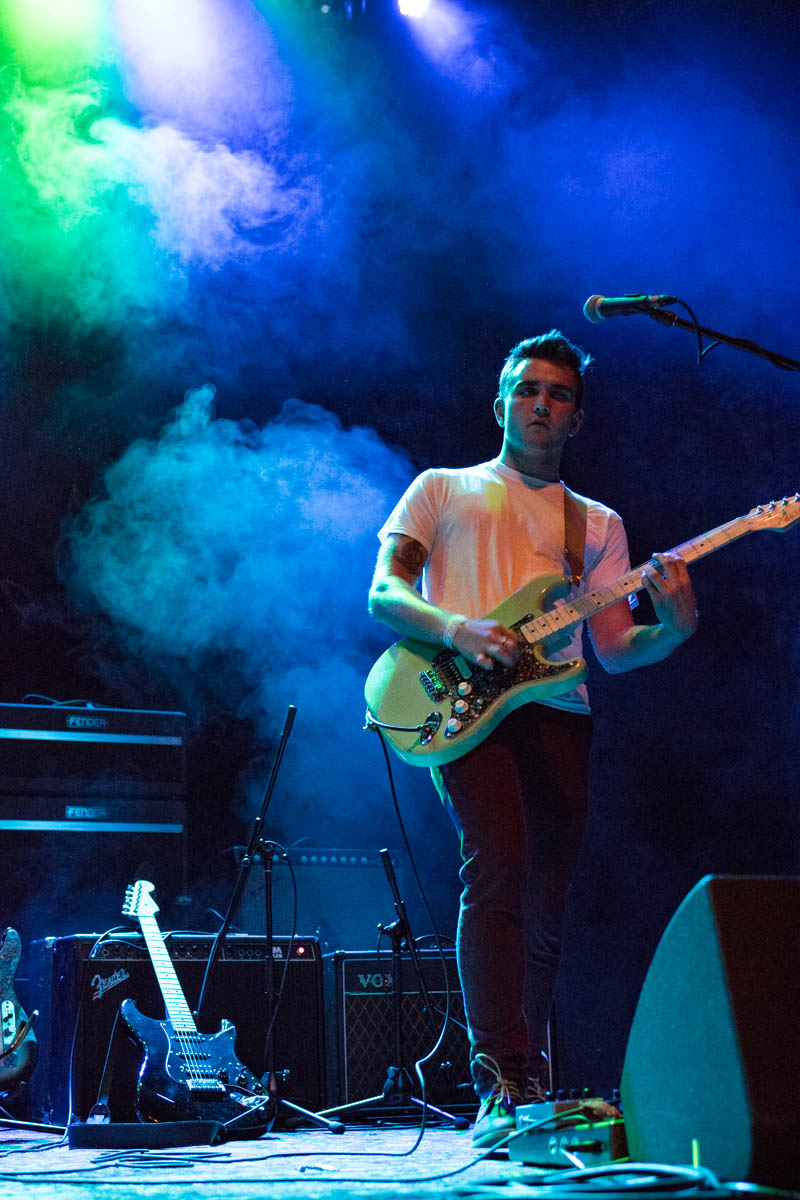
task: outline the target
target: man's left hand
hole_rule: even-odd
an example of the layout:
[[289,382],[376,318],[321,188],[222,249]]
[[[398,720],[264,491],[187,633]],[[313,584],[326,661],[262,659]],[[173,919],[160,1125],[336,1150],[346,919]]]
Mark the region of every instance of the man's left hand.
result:
[[643,569],[642,578],[652,602],[656,617],[667,633],[679,642],[685,641],[696,631],[699,621],[696,598],[686,564],[679,555],[672,553],[654,554],[650,564]]

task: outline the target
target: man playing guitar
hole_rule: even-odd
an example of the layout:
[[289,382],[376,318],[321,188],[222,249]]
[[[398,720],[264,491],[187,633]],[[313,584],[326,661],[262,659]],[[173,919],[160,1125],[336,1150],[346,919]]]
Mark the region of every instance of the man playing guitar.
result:
[[[629,569],[627,541],[619,515],[598,502],[574,495],[559,481],[563,446],[582,428],[582,376],[591,358],[555,330],[515,345],[504,364],[493,410],[504,437],[499,457],[470,468],[426,470],[410,486],[380,531],[381,548],[370,594],[371,615],[401,635],[446,646],[485,672],[514,665],[521,654],[516,631],[485,615],[538,574],[560,572],[572,577],[573,596],[609,583]],[[470,1035],[473,1078],[481,1106],[472,1139],[477,1146],[489,1146],[513,1130],[515,1104],[540,1097],[544,1047],[560,952],[565,903],[585,824],[591,720],[585,686],[516,708],[476,747],[431,771],[461,838],[463,889],[458,930],[458,962]],[[696,602],[685,562],[675,554],[658,554],[642,574],[658,623],[636,626],[625,598],[591,615],[588,624],[596,656],[607,671],[617,673],[663,660],[697,628]],[[578,625],[566,647],[551,658],[579,658],[582,634]]]

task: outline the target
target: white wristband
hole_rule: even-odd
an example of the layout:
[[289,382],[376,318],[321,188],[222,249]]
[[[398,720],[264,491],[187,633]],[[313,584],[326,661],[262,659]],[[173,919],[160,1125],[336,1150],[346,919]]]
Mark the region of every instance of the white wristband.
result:
[[455,614],[450,617],[445,626],[442,635],[442,641],[448,649],[454,649],[453,643],[453,639],[460,626],[467,623],[468,618],[462,614]]

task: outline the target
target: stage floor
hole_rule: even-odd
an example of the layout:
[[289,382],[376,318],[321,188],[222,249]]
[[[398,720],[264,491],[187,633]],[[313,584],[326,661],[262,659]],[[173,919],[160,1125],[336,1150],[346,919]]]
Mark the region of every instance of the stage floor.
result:
[[353,1124],[340,1136],[309,1129],[286,1133],[270,1133],[257,1140],[231,1142],[215,1147],[202,1146],[163,1151],[107,1151],[70,1149],[58,1136],[3,1130],[0,1175],[4,1200],[15,1200],[35,1188],[37,1197],[62,1197],[77,1188],[99,1193],[111,1189],[116,1197],[145,1195],[169,1199],[193,1195],[248,1200],[269,1193],[272,1200],[290,1196],[309,1200],[353,1194],[375,1197],[457,1196],[491,1194],[506,1197],[527,1194],[536,1170],[497,1157],[481,1158],[471,1145],[471,1132],[429,1127],[415,1150],[419,1127],[404,1125],[375,1127]]
[[431,1124],[419,1141],[419,1126],[409,1121],[351,1123],[341,1136],[311,1128],[272,1132],[258,1139],[163,1150],[71,1149],[62,1137],[5,1127],[0,1134],[0,1184],[2,1199],[64,1200],[71,1195],[113,1196],[117,1200],[184,1200],[195,1195],[206,1200],[258,1200],[268,1193],[271,1200],[322,1200],[353,1195],[377,1199],[427,1197],[484,1200],[617,1200],[658,1200],[668,1195],[701,1200],[735,1200],[748,1193],[776,1200],[800,1200],[800,1193],[721,1182],[708,1172],[663,1164],[619,1164],[610,1168],[581,1172],[566,1162],[560,1171],[509,1160],[505,1150],[480,1154],[471,1147],[471,1131]]

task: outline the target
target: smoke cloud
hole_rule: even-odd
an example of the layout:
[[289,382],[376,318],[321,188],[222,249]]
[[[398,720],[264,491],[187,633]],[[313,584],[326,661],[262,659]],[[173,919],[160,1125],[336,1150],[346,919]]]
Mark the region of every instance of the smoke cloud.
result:
[[408,459],[365,427],[346,430],[332,413],[298,400],[287,400],[278,416],[264,427],[213,417],[214,388],[207,386],[189,392],[158,439],[138,439],[105,473],[100,492],[69,525],[65,535],[70,557],[64,570],[76,602],[83,610],[108,616],[128,650],[168,675],[190,704],[203,707],[189,714],[197,721],[212,707],[252,718],[265,745],[278,734],[289,702],[299,707],[295,738],[303,747],[295,768],[287,761],[290,794],[299,808],[317,806],[320,786],[336,795],[358,794],[362,804],[370,791],[371,767],[364,766],[363,679],[378,640],[366,614],[366,593],[377,547],[375,532],[412,473]]

